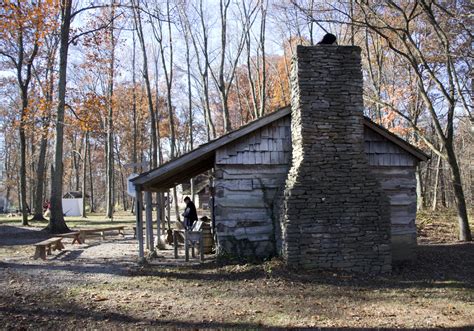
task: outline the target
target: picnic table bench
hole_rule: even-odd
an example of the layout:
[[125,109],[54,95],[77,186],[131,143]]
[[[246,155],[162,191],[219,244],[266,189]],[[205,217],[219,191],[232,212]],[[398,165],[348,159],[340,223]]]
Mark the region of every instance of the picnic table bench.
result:
[[40,259],[46,260],[46,255],[51,255],[51,251],[54,250],[62,250],[64,247],[61,241],[64,238],[60,237],[54,237],[49,239],[48,239],[35,244],[34,245],[36,248],[34,258],[35,259],[42,258]]
[[105,232],[108,231],[112,231],[117,230],[120,235],[124,236],[124,230],[125,226],[110,226],[110,227],[90,228],[82,229],[78,230],[80,234],[79,235],[80,239],[84,244],[86,236],[87,235],[89,234],[100,233],[102,239],[105,239]]
[[77,242],[78,244],[82,244],[83,242],[80,236],[80,231],[75,231],[71,232],[62,234],[58,234],[56,235],[57,237],[68,238],[73,238],[72,244],[76,243]]

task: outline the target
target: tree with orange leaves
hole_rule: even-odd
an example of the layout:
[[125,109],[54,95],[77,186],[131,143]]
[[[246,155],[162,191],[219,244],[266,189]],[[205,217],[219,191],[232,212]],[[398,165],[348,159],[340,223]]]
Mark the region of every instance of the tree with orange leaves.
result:
[[28,225],[28,209],[26,197],[26,143],[25,126],[27,119],[30,115],[29,100],[30,85],[33,75],[32,71],[34,62],[40,50],[45,34],[56,24],[51,18],[50,14],[56,10],[58,4],[53,0],[48,0],[35,2],[17,1],[6,0],[0,6],[0,15],[2,18],[0,21],[0,55],[5,61],[1,63],[4,68],[14,70],[17,78],[17,83],[21,101],[18,124],[20,144],[20,189],[22,220],[22,225]]

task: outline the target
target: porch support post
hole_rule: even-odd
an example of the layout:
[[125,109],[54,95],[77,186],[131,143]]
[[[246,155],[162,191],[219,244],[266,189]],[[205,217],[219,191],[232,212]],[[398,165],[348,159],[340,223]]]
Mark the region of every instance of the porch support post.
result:
[[146,209],[146,233],[147,243],[146,245],[148,250],[153,251],[154,251],[154,242],[152,224],[153,224],[152,215],[152,195],[150,191],[146,191],[145,193]]
[[163,207],[163,203],[162,194],[160,191],[158,194],[157,192],[157,208],[156,212],[157,220],[157,242],[156,247],[159,249],[164,249],[164,245],[161,240],[161,231],[162,217],[163,213],[162,211]]
[[139,258],[142,259],[144,258],[143,235],[143,214],[142,216],[143,199],[141,189],[140,187],[136,186],[136,233],[138,241],[138,244]]

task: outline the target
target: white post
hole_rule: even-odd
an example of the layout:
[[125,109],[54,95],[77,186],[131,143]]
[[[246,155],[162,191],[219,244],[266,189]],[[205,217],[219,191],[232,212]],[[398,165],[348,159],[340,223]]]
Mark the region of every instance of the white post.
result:
[[147,191],[145,192],[146,210],[146,227],[147,249],[151,251],[154,251],[154,242],[152,225],[153,220],[152,219],[152,196],[151,192]]
[[143,223],[142,206],[143,202],[142,193],[139,187],[136,187],[136,234],[138,241],[139,259],[145,258],[144,257],[143,236]]

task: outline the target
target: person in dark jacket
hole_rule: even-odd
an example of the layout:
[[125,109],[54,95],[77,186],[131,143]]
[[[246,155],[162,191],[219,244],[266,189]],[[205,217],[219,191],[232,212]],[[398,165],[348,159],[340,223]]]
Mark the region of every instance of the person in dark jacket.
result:
[[186,229],[191,229],[194,222],[198,220],[196,208],[194,204],[189,197],[185,196],[184,201],[186,204],[186,208],[183,214],[182,215],[184,218],[184,225]]

